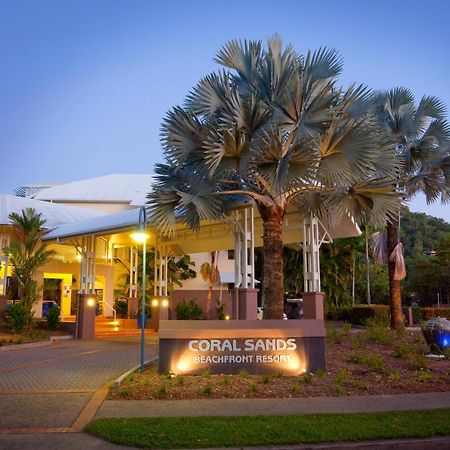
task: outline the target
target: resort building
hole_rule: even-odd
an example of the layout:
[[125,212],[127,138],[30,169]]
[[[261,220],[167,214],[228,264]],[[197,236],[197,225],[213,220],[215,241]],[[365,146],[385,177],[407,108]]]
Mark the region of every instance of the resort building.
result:
[[[36,279],[44,285],[43,294],[35,307],[35,318],[45,316],[47,308],[54,303],[60,306],[64,321],[76,321],[79,294],[92,296],[95,300],[97,317],[116,319],[115,299],[127,299],[129,317],[137,314],[141,271],[139,253],[143,248],[131,236],[141,220],[147,194],[151,187],[152,176],[148,174],[115,174],[37,189],[28,197],[0,195],[0,296],[14,295],[8,258],[2,251],[10,242],[12,230],[9,214],[31,208],[42,214],[49,231],[44,239],[55,252],[55,256],[42,269]],[[255,277],[254,248],[262,245],[262,221],[251,202],[244,202],[236,206],[227,221],[202,223],[199,231],[188,230],[182,223],[176,225],[174,233],[169,237],[159,235],[157,231],[148,225],[147,251],[152,251],[154,272],[153,287],[154,310],[152,327],[157,327],[157,318],[173,318],[176,305],[184,299],[194,298],[205,308],[209,284],[198,273],[203,262],[210,262],[213,251],[220,278],[213,284],[213,298],[209,313],[210,318],[216,318],[216,300],[225,303],[225,313],[235,319],[256,318],[257,281]],[[319,246],[335,238],[359,235],[359,229],[349,216],[337,223],[323,223],[313,216],[302,217],[294,209],[285,215],[284,243],[303,246],[305,292],[320,292]],[[184,281],[182,286],[169,291],[168,264],[170,259],[189,254],[195,264],[196,278]],[[117,321],[113,320],[110,327],[117,328]]]

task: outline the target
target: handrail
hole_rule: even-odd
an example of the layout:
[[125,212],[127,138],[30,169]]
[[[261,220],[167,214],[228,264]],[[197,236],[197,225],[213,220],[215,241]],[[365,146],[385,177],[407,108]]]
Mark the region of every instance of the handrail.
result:
[[104,300],[100,301],[105,304],[111,308],[113,312],[113,320],[116,321],[116,317],[117,313],[116,310],[111,304]]

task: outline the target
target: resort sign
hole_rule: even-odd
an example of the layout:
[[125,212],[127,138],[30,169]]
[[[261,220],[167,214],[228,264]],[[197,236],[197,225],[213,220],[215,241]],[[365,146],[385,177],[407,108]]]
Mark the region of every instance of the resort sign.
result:
[[302,321],[201,321],[164,321],[160,323],[160,373],[200,374],[207,370],[213,373],[239,373],[242,369],[253,374],[272,374],[280,371],[287,375],[298,375],[305,372],[324,368],[324,334],[323,321],[306,320]]

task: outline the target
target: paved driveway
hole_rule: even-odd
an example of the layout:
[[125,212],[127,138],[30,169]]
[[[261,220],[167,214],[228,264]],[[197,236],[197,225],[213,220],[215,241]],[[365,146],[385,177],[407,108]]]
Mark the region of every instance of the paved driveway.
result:
[[[0,416],[0,429],[43,428],[70,427],[97,390],[129,369],[139,364],[140,352],[139,337],[130,337],[76,341],[62,341],[60,345],[4,351],[0,352],[0,401],[2,412]],[[156,338],[146,338],[146,360],[157,356]]]

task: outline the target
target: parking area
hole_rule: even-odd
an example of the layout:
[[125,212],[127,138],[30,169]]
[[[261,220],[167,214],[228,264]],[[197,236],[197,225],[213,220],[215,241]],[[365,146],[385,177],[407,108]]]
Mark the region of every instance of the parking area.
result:
[[[63,341],[58,345],[12,350],[0,352],[0,404],[2,404],[2,413],[0,417],[0,429],[6,429],[70,427],[97,390],[131,368],[139,364],[140,352],[139,336],[85,340]],[[157,357],[156,337],[146,337],[145,356],[147,360]]]

